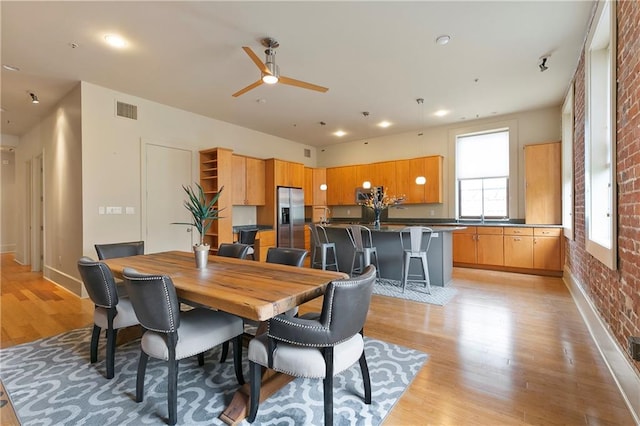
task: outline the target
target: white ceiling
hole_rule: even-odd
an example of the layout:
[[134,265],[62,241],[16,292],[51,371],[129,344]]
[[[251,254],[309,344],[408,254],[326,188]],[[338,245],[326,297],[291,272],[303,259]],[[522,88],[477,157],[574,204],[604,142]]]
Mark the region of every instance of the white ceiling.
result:
[[[316,146],[411,131],[442,124],[557,105],[561,103],[578,61],[593,3],[585,1],[439,2],[303,2],[203,2],[58,2],[1,1],[1,64],[19,67],[20,72],[1,71],[2,134],[20,135],[50,111],[57,101],[81,80],[284,138]],[[230,95],[260,78],[260,72],[241,48],[248,45],[264,61],[262,37],[271,36],[280,42],[276,57],[282,75],[328,87],[327,94],[284,85],[261,86],[235,99]],[[115,51],[103,42],[106,33],[118,33],[130,41],[127,49]],[[539,72],[539,57],[550,53],[547,72]],[[434,40],[443,33],[452,36],[449,45],[437,45]],[[441,119],[432,114],[441,108],[452,112]],[[385,119],[394,124],[384,130],[374,125]],[[30,90],[40,98],[40,105],[31,105]],[[341,139],[331,134],[340,128],[348,133]],[[416,98],[424,98],[424,105],[417,104]],[[371,112],[366,120],[361,112]]]

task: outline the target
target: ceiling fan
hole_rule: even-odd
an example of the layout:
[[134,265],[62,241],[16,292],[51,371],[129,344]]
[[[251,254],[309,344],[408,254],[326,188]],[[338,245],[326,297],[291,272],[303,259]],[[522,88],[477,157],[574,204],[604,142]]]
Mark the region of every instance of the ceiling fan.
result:
[[275,62],[275,49],[280,45],[274,38],[263,38],[260,43],[268,49],[265,50],[266,58],[264,64],[250,47],[243,46],[243,49],[261,71],[261,79],[240,90],[231,96],[237,97],[259,86],[264,83],[269,84],[281,83],[289,85],[322,92],[327,92],[328,88],[302,81],[279,75],[279,68]]

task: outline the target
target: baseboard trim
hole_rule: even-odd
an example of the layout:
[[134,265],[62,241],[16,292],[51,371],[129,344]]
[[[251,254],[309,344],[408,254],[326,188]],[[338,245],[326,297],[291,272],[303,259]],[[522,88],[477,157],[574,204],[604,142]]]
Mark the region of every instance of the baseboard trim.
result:
[[45,265],[43,273],[43,278],[81,298],[84,298],[88,296],[81,281],[76,278],[54,268]]
[[577,307],[595,343],[625,400],[636,423],[640,426],[640,381],[640,377],[627,357],[603,321],[593,304],[584,291],[582,286],[566,266],[563,279],[572,296]]

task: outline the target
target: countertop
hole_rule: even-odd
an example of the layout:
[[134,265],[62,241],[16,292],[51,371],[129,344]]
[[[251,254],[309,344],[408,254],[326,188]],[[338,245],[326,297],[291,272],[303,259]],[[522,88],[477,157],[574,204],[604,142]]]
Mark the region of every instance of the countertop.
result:
[[[366,225],[371,231],[380,232],[393,232],[397,233],[407,226],[403,224],[392,224],[386,223],[381,225],[380,229],[374,229],[371,224]],[[449,232],[457,230],[465,229],[467,227],[463,225],[446,225],[439,224],[427,226],[436,232]],[[326,225],[327,227],[340,228],[346,228],[350,224],[341,224],[338,223],[334,224],[330,224]]]
[[[561,228],[562,224],[527,224],[517,221],[470,221],[462,220],[458,221],[454,220],[434,220],[434,221],[415,219],[409,219],[404,221],[387,221],[382,223],[382,226],[409,226],[414,225],[421,226],[425,226],[433,228],[440,227],[467,227],[471,226],[486,227],[494,226],[507,227],[544,228]],[[356,219],[341,218],[335,218],[329,221],[329,225],[346,224],[361,224],[371,228],[373,226],[371,222],[361,222]]]

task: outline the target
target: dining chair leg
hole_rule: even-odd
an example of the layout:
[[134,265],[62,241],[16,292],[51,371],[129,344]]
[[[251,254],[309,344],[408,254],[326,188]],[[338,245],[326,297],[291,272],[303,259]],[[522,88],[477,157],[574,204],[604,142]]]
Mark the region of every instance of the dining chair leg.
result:
[[323,353],[326,367],[325,376],[323,380],[324,406],[324,422],[325,426],[333,426],[333,347],[328,347],[323,349]]
[[177,388],[178,366],[178,362],[175,358],[175,354],[173,354],[173,358],[170,354],[168,369],[168,407],[169,417],[168,424],[174,426],[177,422]]
[[365,404],[371,404],[371,384],[369,371],[366,359],[364,350],[363,349],[359,362],[363,378],[364,387],[365,395],[365,399],[364,397]]
[[220,363],[224,363],[226,360],[228,353],[229,346],[229,342],[227,341],[222,344],[222,352],[220,360]]
[[106,353],[107,351],[106,362],[107,374],[106,376],[108,380],[114,377],[115,350],[115,346],[117,335],[117,330],[110,327],[107,331],[107,346]]
[[262,379],[261,375],[262,369],[260,365],[252,361],[249,362],[250,370],[250,405],[247,420],[249,423],[253,423],[256,417],[259,405],[260,395],[261,379]]
[[203,366],[204,364],[204,353],[201,353],[197,355],[198,363],[199,366]]
[[94,364],[97,360],[98,343],[101,330],[101,328],[94,324],[92,334],[90,346],[90,362]]
[[144,397],[144,389],[146,368],[149,357],[145,352],[141,350],[141,353],[138,366],[136,385],[136,402],[142,402]]
[[243,375],[242,366],[242,350],[243,336],[244,335],[240,334],[233,339],[233,347],[234,365],[236,377],[239,385],[243,385],[245,383]]

